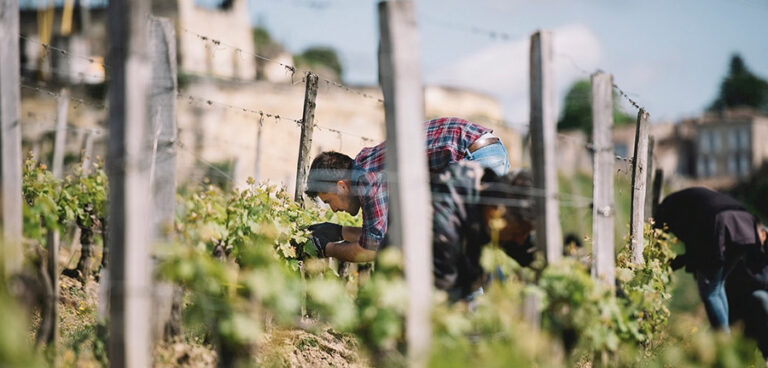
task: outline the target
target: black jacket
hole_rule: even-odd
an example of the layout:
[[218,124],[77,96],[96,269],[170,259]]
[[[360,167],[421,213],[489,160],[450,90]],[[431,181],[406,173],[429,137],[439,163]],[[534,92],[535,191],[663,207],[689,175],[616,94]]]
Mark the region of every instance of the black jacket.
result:
[[756,230],[757,218],[747,212],[743,205],[728,195],[704,188],[695,187],[673,193],[666,197],[660,205],[654,217],[656,227],[666,226],[685,244],[686,254],[684,255],[686,270],[690,272],[700,271],[708,273],[726,265],[733,265],[751,249],[760,249]]

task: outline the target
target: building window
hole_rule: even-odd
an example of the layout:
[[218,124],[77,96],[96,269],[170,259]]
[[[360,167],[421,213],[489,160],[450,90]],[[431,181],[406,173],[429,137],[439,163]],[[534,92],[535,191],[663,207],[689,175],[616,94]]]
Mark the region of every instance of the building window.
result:
[[707,166],[708,176],[716,176],[717,174],[717,163],[716,158],[712,156],[708,158]]
[[713,153],[720,153],[722,150],[722,143],[721,136],[719,131],[710,131],[710,134],[709,134],[711,142],[710,147]]
[[750,170],[750,162],[749,158],[747,154],[742,154],[741,156],[740,154],[739,165],[739,171],[741,176],[745,176],[749,174]]
[[728,168],[729,175],[736,176],[740,175],[740,170],[738,165],[738,161],[739,157],[737,154],[732,154],[728,156],[727,170]]
[[728,147],[730,152],[737,152],[739,149],[739,130],[733,129],[732,129],[728,131]]
[[738,141],[739,139],[739,146],[740,150],[748,150],[749,148],[750,133],[748,128],[744,128],[740,129],[738,134],[739,136]]
[[710,141],[708,131],[700,131],[699,136],[699,152],[704,153],[708,153],[710,150]]
[[707,176],[706,169],[705,160],[703,156],[700,156],[698,161],[697,159],[697,168],[696,172],[698,177],[702,178]]

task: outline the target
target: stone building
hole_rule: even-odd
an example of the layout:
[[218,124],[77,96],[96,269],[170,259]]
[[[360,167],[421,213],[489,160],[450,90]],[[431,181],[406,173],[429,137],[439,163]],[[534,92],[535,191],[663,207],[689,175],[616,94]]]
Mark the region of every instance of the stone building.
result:
[[[300,130],[295,121],[302,117],[304,86],[301,73],[290,74],[285,66],[293,65],[292,56],[278,49],[268,57],[271,61],[257,59],[246,0],[222,1],[178,0],[153,2],[153,14],[171,19],[176,27],[180,84],[180,95],[177,105],[177,121],[179,129],[178,174],[180,182],[199,182],[204,177],[240,185],[250,176],[292,188],[295,180]],[[64,11],[59,4],[49,12],[43,36],[39,24],[41,9],[31,6],[22,12],[22,31],[30,40],[22,49],[30,69],[48,71],[29,76],[43,81],[44,88],[55,91],[67,86],[73,96],[105,101],[104,83],[108,78],[103,61],[107,52],[105,2],[99,7],[75,9],[70,32],[65,35],[60,32]],[[384,139],[384,113],[380,89],[375,86],[351,86],[340,89],[330,81],[321,80],[317,99],[316,126],[313,138],[313,155],[322,150],[335,150],[354,156],[362,147],[377,144]],[[425,90],[425,118],[440,116],[464,117],[493,128],[509,148],[513,166],[521,165],[523,149],[519,132],[503,124],[500,104],[494,99],[478,93],[451,88],[428,86]],[[44,93],[25,90],[22,101],[22,127],[25,137],[25,150],[34,150],[41,153],[50,152],[57,100]],[[78,128],[106,128],[106,109],[87,105],[69,104],[68,126]],[[70,129],[67,138],[70,164],[75,162],[84,143],[84,129]],[[59,59],[44,56],[40,43],[56,44],[63,50],[77,49]],[[93,73],[102,77],[85,81],[78,70],[84,66],[102,66]],[[106,140],[103,134],[96,143],[96,155],[104,156]],[[72,61],[86,63],[77,67]],[[75,44],[85,45],[81,50]]]

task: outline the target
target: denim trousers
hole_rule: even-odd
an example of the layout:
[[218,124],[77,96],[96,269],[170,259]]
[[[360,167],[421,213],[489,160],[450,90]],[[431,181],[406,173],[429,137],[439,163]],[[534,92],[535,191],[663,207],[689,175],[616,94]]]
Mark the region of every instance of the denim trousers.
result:
[[747,323],[746,333],[755,337],[758,343],[758,346],[764,357],[768,359],[768,290],[757,290],[752,293],[749,300],[750,312],[750,319]]
[[497,175],[501,176],[505,175],[509,172],[510,166],[507,150],[501,142],[485,146],[473,152],[467,150],[465,158],[467,160],[478,162],[483,167],[492,169]]
[[710,322],[713,327],[729,332],[729,311],[728,302],[724,286],[725,276],[726,278],[724,267],[720,267],[714,274],[697,271],[696,278],[701,299],[704,304],[707,315]]

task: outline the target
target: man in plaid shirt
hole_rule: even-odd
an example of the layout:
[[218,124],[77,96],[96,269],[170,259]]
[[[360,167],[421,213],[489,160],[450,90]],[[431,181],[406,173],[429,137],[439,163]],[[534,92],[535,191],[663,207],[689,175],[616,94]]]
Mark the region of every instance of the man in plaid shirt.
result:
[[[384,167],[386,142],[376,146],[365,148],[354,158],[335,152],[324,152],[314,159],[310,169],[306,193],[312,198],[318,197],[335,211],[345,211],[354,215],[362,209],[363,227],[343,227],[333,224],[316,224],[311,229],[318,240],[317,246],[322,256],[333,257],[343,261],[360,262],[372,261],[387,232],[388,199]],[[427,154],[430,171],[434,173],[443,170],[451,164],[463,160],[475,161],[484,167],[490,168],[498,175],[504,175],[510,170],[507,152],[500,140],[492,134],[492,130],[461,118],[449,117],[435,119],[425,122],[427,141]]]

